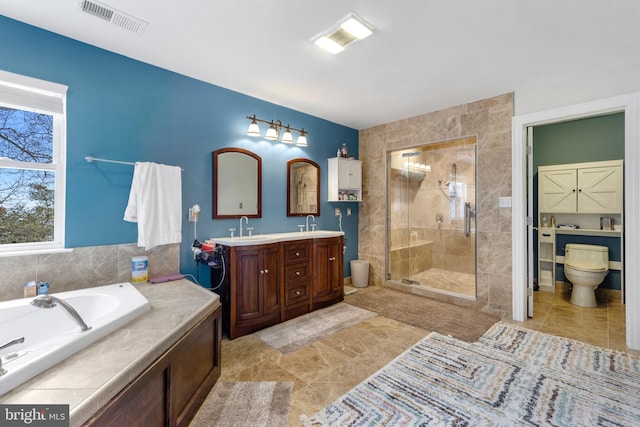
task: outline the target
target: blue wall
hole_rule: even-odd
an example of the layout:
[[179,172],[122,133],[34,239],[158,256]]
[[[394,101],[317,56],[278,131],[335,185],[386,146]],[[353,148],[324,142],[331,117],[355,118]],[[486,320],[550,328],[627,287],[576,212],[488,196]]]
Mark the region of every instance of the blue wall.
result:
[[[238,226],[236,220],[212,220],[212,151],[224,147],[240,147],[253,151],[263,158],[263,218],[249,220],[256,233],[295,231],[303,219],[286,216],[286,162],[299,157],[311,159],[321,165],[321,216],[315,220],[320,229],[338,230],[338,222],[334,215],[334,207],[352,207],[352,216],[343,216],[343,227],[348,244],[345,260],[345,277],[350,275],[349,260],[357,258],[358,234],[358,208],[356,203],[328,204],[327,199],[327,158],[335,156],[337,149],[346,143],[350,155],[358,157],[358,130],[343,126],[137,61],[31,26],[0,16],[0,69],[69,86],[67,101],[67,165],[66,246],[72,248],[137,242],[137,225],[122,220],[127,202],[133,171],[131,166],[102,163],[87,163],[84,159],[86,155],[124,161],[148,161],[181,166],[184,170],[182,177],[183,195],[183,239],[181,247],[181,272],[198,275],[202,284],[208,286],[209,273],[206,267],[197,268],[190,248],[194,234],[193,225],[188,222],[188,208],[197,202],[202,208],[197,229],[200,241],[213,236],[227,236],[229,228]],[[263,119],[277,119],[308,131],[308,147],[300,148],[245,136],[249,122],[245,116],[254,114]]]

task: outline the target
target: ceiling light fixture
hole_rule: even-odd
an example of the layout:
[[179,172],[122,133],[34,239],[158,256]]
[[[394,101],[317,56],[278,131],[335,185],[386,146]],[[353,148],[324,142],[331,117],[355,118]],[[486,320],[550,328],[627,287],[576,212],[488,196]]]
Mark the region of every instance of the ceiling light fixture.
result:
[[328,52],[334,54],[342,52],[346,46],[356,41],[361,40],[369,36],[373,33],[373,27],[354,13],[351,13],[339,21],[331,28],[313,37],[311,41],[319,47]]
[[[288,124],[285,127],[280,120],[273,120],[269,121],[260,119],[254,115],[245,117],[251,121],[246,135],[257,137],[261,136],[258,122],[267,124],[269,125],[264,138],[272,141],[281,140],[282,143],[291,144],[293,143],[293,139],[292,130],[298,132],[299,136],[296,142],[296,146],[304,147],[308,146],[306,136],[309,133],[303,129],[305,128],[299,129],[292,127]],[[284,128],[285,129],[281,139],[280,138],[280,130]]]

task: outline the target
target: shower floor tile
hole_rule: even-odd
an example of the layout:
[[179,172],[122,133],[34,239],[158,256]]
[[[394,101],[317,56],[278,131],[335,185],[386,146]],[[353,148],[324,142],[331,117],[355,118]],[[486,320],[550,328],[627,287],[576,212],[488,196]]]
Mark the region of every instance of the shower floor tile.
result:
[[466,273],[454,272],[437,268],[432,268],[413,275],[409,279],[419,283],[413,283],[424,287],[438,291],[443,291],[449,293],[457,294],[473,298],[476,296],[476,286],[475,275]]

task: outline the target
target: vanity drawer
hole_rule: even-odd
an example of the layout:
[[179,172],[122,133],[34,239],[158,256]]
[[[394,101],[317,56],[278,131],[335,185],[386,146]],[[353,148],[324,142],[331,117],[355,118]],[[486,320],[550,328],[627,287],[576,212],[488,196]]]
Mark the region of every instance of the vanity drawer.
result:
[[285,267],[285,280],[289,281],[301,279],[309,277],[309,263],[299,263],[297,264],[289,265]]
[[309,296],[308,296],[310,281],[308,280],[302,280],[293,282],[287,284],[286,291],[286,296],[285,305],[288,306],[298,303],[302,301],[308,301]]
[[284,258],[285,264],[288,264],[300,262],[305,262],[309,260],[310,248],[310,244],[308,240],[303,243],[288,243],[284,245]]

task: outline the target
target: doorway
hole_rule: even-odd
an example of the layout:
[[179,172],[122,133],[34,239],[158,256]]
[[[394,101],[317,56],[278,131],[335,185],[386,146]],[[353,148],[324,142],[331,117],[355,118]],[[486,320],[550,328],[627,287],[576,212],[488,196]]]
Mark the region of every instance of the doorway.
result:
[[616,112],[625,112],[625,182],[630,183],[625,190],[625,242],[624,257],[626,284],[626,345],[633,349],[640,349],[640,290],[637,284],[640,277],[640,266],[632,261],[640,256],[640,196],[637,191],[631,191],[632,183],[640,182],[640,119],[639,115],[640,93],[627,95],[536,113],[513,117],[513,173],[512,177],[513,193],[512,219],[513,223],[513,320],[525,321],[527,312],[527,304],[534,295],[528,288],[528,272],[533,268],[531,259],[527,257],[529,242],[532,242],[532,229],[533,219],[526,211],[533,194],[526,184],[531,176],[531,165],[526,155],[532,148],[527,141],[527,127],[558,122]]

